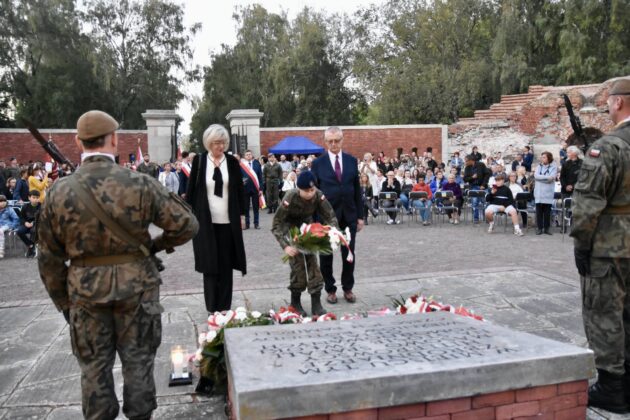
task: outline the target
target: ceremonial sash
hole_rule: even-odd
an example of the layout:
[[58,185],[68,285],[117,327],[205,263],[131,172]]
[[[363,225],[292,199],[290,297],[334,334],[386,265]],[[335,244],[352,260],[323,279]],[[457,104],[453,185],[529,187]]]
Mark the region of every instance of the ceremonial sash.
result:
[[247,165],[242,162],[239,163],[241,167],[246,174],[251,180],[253,182],[258,194],[259,200],[259,208],[262,209],[266,208],[266,203],[264,197],[264,195],[260,193],[260,187],[258,178],[255,172]]
[[187,178],[189,178],[191,169],[190,164],[187,162],[183,162],[182,165],[182,170]]

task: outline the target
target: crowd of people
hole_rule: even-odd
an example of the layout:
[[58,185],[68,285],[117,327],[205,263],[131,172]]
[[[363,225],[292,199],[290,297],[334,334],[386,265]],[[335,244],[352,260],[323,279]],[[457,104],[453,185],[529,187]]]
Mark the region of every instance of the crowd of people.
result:
[[[387,224],[400,224],[399,213],[416,214],[425,226],[431,223],[432,206],[444,207],[449,223],[459,225],[463,204],[468,194],[474,223],[479,223],[483,218],[488,224],[488,232],[493,232],[496,213],[504,213],[511,218],[516,236],[522,236],[522,227],[528,226],[526,207],[535,204],[536,234],[551,234],[551,224],[560,222],[552,219],[552,206],[558,201],[571,196],[582,162],[581,151],[575,146],[568,147],[563,142],[558,165],[550,152],[543,152],[539,157],[537,166],[530,146],[525,146],[522,152],[507,164],[501,153],[482,155],[475,145],[465,156],[456,150],[448,162],[437,162],[430,149],[420,154],[415,151],[391,158],[380,152],[375,156],[368,152],[358,164],[360,190],[365,214],[365,224],[369,224],[368,215],[377,218],[380,208],[387,214]],[[6,161],[0,160],[0,201],[7,203],[0,211],[0,227],[2,231],[16,230],[27,247],[27,258],[35,255],[33,226],[35,218],[27,207],[35,201],[41,203],[45,202],[46,191],[56,180],[72,173],[68,166],[39,162],[20,163],[12,156]],[[255,158],[250,149],[241,156],[234,154],[240,161],[246,199],[245,229],[250,229],[252,215],[254,228],[260,229],[259,210],[266,206],[268,213],[274,213],[286,192],[296,188],[296,182],[301,172],[311,170],[315,155],[296,155],[292,156],[268,154]],[[183,152],[180,160],[159,164],[152,162],[149,154],[143,155],[142,161],[125,163],[125,167],[154,177],[171,192],[185,198],[188,182],[195,153]],[[3,238],[0,244],[0,256],[4,255]],[[380,193],[396,193],[386,197]]]

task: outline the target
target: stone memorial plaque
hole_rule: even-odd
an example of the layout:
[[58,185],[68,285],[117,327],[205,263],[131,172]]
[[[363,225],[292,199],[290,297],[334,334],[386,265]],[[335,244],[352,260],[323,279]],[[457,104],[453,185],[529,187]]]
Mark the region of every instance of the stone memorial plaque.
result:
[[225,339],[233,410],[238,419],[269,419],[400,405],[455,398],[521,388],[587,379],[595,375],[592,351],[445,312],[424,314],[370,318],[359,320],[229,329],[225,330]]

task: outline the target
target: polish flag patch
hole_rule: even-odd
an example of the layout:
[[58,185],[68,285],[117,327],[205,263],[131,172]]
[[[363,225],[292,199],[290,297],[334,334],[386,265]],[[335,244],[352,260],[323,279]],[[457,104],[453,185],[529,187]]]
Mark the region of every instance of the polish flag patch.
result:
[[599,149],[591,149],[589,153],[590,156],[596,158],[598,158],[599,157],[601,152],[600,151]]

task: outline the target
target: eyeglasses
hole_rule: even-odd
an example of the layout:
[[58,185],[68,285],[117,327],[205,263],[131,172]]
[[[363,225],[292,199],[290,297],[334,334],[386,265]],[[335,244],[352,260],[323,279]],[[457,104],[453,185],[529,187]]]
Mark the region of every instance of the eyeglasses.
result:
[[328,143],[332,143],[337,144],[341,143],[343,139],[341,138],[339,139],[329,139],[325,141]]

